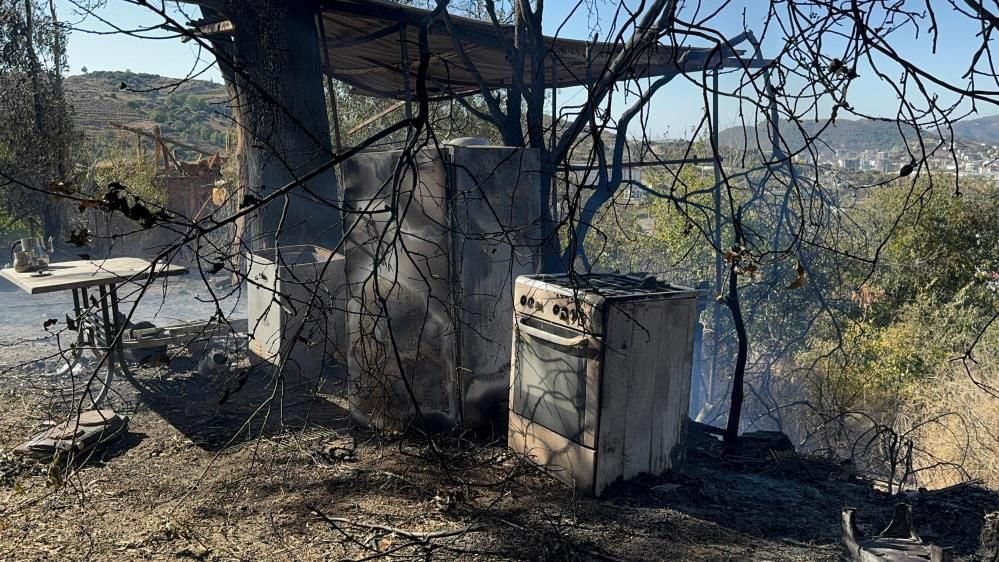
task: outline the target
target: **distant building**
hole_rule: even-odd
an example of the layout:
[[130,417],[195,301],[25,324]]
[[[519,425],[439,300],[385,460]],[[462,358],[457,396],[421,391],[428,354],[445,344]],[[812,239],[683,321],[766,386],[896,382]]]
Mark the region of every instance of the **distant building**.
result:
[[857,158],[843,158],[838,160],[838,167],[846,171],[859,171],[861,168],[861,161]]

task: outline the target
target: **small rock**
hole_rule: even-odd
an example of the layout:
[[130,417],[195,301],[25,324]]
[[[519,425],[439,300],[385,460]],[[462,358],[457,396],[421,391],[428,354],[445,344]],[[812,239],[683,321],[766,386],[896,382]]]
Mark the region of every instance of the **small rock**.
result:
[[203,560],[207,559],[211,552],[211,550],[199,545],[190,545],[175,551],[175,557],[180,558],[192,558],[198,560]]
[[664,484],[658,485],[651,487],[651,490],[661,494],[667,494],[676,490],[682,487],[682,485],[673,483],[668,483]]
[[807,499],[812,500],[818,500],[822,499],[822,495],[816,488],[809,486],[805,486],[802,490],[802,496]]
[[789,437],[782,432],[776,431],[755,431],[746,433],[739,436],[738,445],[739,456],[768,459],[771,451],[794,451],[794,447]]

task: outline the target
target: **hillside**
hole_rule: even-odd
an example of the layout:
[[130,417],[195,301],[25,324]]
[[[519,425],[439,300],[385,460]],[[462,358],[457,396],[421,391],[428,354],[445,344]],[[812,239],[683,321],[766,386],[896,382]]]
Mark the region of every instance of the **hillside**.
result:
[[955,131],[959,137],[987,144],[995,144],[999,143],[999,116],[989,116],[976,119],[959,122],[954,127]]
[[[900,127],[895,123],[860,119],[856,120],[838,119],[835,124],[826,126],[826,121],[802,121],[799,126],[785,120],[780,123],[781,134],[791,151],[798,151],[804,144],[802,130],[810,137],[818,136],[820,140],[814,145],[825,157],[837,152],[889,151],[902,148],[907,140],[912,141],[916,139],[915,130],[907,126]],[[957,122],[954,126],[957,146],[972,148],[982,144],[993,145],[999,143],[999,115]],[[739,150],[745,146],[754,147],[759,143],[765,147],[769,141],[766,124],[762,122],[756,125],[755,132],[752,128],[734,127],[722,130],[719,137],[720,146]]]
[[[906,138],[913,139],[914,131],[910,128],[905,131],[905,138],[901,134],[898,126],[893,123],[865,120],[853,120],[841,119],[824,129],[826,122],[802,121],[799,126],[788,121],[781,121],[780,126],[781,134],[791,151],[798,151],[804,144],[802,131],[811,138],[817,135],[822,140],[815,145],[820,151],[829,153],[845,149],[853,151],[876,150],[889,150],[902,147]],[[767,146],[768,136],[766,123],[757,124],[756,129],[737,127],[721,130],[719,137],[720,146],[732,148],[740,148],[747,143],[752,148],[758,143]]]
[[[228,94],[223,85],[201,80],[181,80],[156,75],[117,71],[97,71],[65,78],[65,89],[67,97],[72,106],[76,123],[90,137],[111,129],[110,122],[151,130],[154,126],[159,125],[164,135],[213,151],[225,148],[227,131],[231,125],[231,111],[227,104]],[[838,151],[889,151],[903,146],[904,138],[896,124],[878,121],[841,119],[821,131],[821,141],[815,145],[827,157]],[[999,115],[958,122],[953,128],[959,140],[969,144],[994,144],[999,142]],[[768,142],[765,123],[759,123],[755,128],[731,127],[720,132],[720,146],[740,150],[747,142],[750,147]],[[793,152],[803,146],[803,135],[796,125],[783,120],[780,131]],[[825,122],[802,121],[800,125],[809,137],[819,133]],[[909,128],[904,135],[911,140],[915,136]]]
[[227,130],[231,123],[231,112],[227,104],[227,92],[223,85],[201,80],[180,80],[156,75],[114,71],[96,71],[66,78],[64,85],[67,98],[72,107],[75,122],[88,136],[93,137],[111,129],[110,122],[151,130],[158,124],[163,134],[210,151],[225,148]]

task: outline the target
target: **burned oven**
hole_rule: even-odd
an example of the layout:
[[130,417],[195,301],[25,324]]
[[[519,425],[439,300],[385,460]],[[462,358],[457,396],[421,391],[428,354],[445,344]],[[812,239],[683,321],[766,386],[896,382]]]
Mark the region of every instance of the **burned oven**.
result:
[[514,296],[514,328],[511,370],[509,444],[515,451],[523,453],[561,479],[592,495],[599,495],[607,485],[619,478],[629,479],[641,473],[660,474],[682,462],[689,395],[693,340],[698,290],[661,282],[650,276],[607,274],[526,275],[517,278]]

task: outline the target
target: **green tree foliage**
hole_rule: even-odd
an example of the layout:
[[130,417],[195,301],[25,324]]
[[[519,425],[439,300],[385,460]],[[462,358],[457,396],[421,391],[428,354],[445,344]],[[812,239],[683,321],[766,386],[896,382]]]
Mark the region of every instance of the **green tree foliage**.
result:
[[[994,196],[991,182],[962,180],[963,197],[956,197],[939,187],[931,189],[926,180],[920,180],[911,191],[907,185],[892,185],[873,194],[860,204],[857,215],[865,217],[865,229],[887,238],[877,265],[869,277],[864,269],[839,264],[854,282],[844,287],[852,304],[845,316],[852,322],[846,344],[851,357],[849,370],[857,384],[878,392],[911,394],[919,385],[950,369],[949,361],[969,347],[999,306],[999,204]],[[907,209],[898,221],[898,212]]]
[[48,3],[28,1],[0,0],[0,116],[0,202],[6,214],[20,218],[35,231],[58,235],[62,224],[60,208],[46,191],[53,182],[71,183],[74,173],[72,162],[76,139],[68,108],[63,95],[61,74],[65,65],[65,32],[55,19]]
[[660,197],[637,188],[622,188],[611,205],[598,215],[594,231],[587,238],[587,252],[594,257],[596,269],[610,271],[642,271],[671,274],[678,282],[693,283],[713,277],[714,250],[704,234],[714,231],[713,219],[702,211],[711,205],[710,188],[713,182],[710,174],[691,166],[684,166],[680,171],[651,168],[645,172],[642,179],[644,184],[659,194],[674,194],[674,198]]
[[[776,425],[803,440],[815,427],[839,427],[827,423],[844,412],[863,412],[883,424],[902,414],[918,419],[922,412],[911,410],[925,395],[927,389],[966,375],[954,360],[966,352],[999,309],[999,203],[992,180],[961,178],[961,197],[953,196],[954,177],[902,178],[868,189],[828,188],[828,214],[819,216],[806,244],[794,243],[795,252],[785,257],[757,254],[754,270],[740,276],[740,294],[750,342],[750,358],[747,376],[749,401],[745,424],[771,429]],[[683,170],[647,169],[641,182],[656,193],[637,199],[623,192],[599,214],[586,246],[598,270],[650,271],[684,284],[714,283],[715,246],[711,172],[687,166]],[[749,192],[735,192],[736,205],[745,205],[744,223],[751,227],[750,244],[763,244],[775,236],[777,198],[762,192],[750,201]],[[723,376],[730,374],[735,339],[726,313],[720,318],[719,369]],[[977,341],[977,353],[984,358],[997,355],[995,327]],[[726,253],[732,246],[730,220],[723,208],[721,250]],[[708,328],[714,327],[713,307],[708,305],[701,319]],[[808,266],[799,284],[796,267],[799,262]],[[986,378],[983,382],[995,387],[999,381]]]
[[[999,270],[999,202],[995,195],[995,187],[989,182],[963,180],[962,196],[956,197],[940,188],[929,190],[927,185],[920,185],[921,197],[913,203],[912,211],[903,216],[884,252],[884,266],[878,270],[877,282],[881,284],[887,296],[882,308],[895,308],[912,302],[924,296],[940,302],[962,302],[968,306],[987,307],[995,302],[996,274]],[[865,202],[881,227],[888,222],[888,217],[878,217],[878,212],[884,215],[886,210],[900,208],[907,203],[901,189],[882,190]]]
[[108,134],[96,141],[93,146],[94,151],[99,157],[93,175],[100,196],[110,183],[116,182],[128,187],[129,192],[147,202],[162,205],[165,201],[165,192],[156,182],[157,168],[151,157],[147,154],[140,156],[133,150],[123,148],[116,134]]

